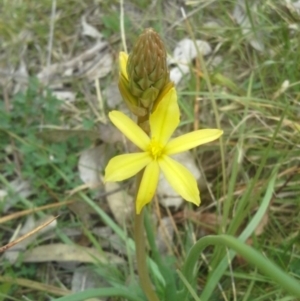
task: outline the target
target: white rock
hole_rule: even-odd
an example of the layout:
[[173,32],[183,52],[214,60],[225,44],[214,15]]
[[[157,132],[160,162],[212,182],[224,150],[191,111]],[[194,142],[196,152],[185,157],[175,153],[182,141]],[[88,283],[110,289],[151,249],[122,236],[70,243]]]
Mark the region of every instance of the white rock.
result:
[[[173,60],[170,61],[173,63],[184,63],[188,64],[194,59],[197,57],[197,49],[193,40],[186,38],[179,42],[174,50],[173,55]],[[200,40],[196,40],[197,47],[201,54],[205,56],[211,53],[212,50],[210,44],[205,41]]]

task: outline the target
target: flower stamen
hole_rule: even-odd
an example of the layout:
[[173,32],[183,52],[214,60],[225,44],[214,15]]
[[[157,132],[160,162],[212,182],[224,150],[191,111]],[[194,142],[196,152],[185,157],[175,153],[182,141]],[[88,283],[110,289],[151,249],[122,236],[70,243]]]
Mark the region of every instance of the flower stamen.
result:
[[152,138],[149,145],[149,150],[148,148],[151,157],[155,160],[159,159],[162,155],[163,151],[163,148],[159,142],[153,138]]

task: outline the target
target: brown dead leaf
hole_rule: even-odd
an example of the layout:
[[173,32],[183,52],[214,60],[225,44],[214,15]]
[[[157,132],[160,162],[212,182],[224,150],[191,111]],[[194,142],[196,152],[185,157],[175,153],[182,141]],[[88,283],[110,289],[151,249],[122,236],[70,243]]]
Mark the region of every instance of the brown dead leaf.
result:
[[112,191],[116,191],[116,192],[112,194],[108,194],[106,198],[108,203],[108,205],[115,219],[118,223],[119,225],[123,226],[125,225],[127,220],[128,220],[134,216],[134,202],[133,197],[128,194],[125,190],[121,190],[119,184],[114,182],[107,182],[103,185],[105,185],[105,189],[107,193],[111,192]]
[[111,123],[107,123],[109,124],[99,124],[99,128],[101,140],[102,140],[106,143],[112,144],[123,141],[123,137],[120,131],[115,128]]
[[24,252],[29,244],[33,242],[37,237],[51,230],[56,227],[56,217],[48,216],[42,219],[35,221],[32,215],[27,218],[26,223],[20,231],[17,230],[14,234],[11,242],[5,246],[0,249],[0,251],[5,251],[4,257],[12,263],[16,261],[18,257],[20,252]]
[[80,76],[84,76],[88,78],[90,81],[94,81],[95,79],[102,78],[106,76],[111,72],[113,64],[113,57],[111,53],[107,52],[96,56],[91,62],[87,62],[86,64],[82,66],[82,69],[80,73]]
[[103,91],[104,96],[106,100],[106,103],[109,108],[110,109],[114,109],[123,102],[122,97],[119,91],[119,89],[117,83],[113,82]]
[[112,264],[119,264],[124,263],[124,259],[121,258],[111,253],[104,252],[100,253],[97,249],[93,248],[83,247],[76,245],[68,245],[61,243],[53,244],[39,246],[33,249],[26,251],[23,256],[23,262],[48,262],[52,261],[63,262],[70,262],[91,263],[95,263],[99,262],[105,264],[109,263]]
[[[38,79],[43,83],[45,84],[49,84],[55,77],[59,75],[62,76],[66,70],[68,70],[68,74],[73,73],[72,70],[76,70],[81,70],[83,62],[90,60],[92,60],[102,51],[108,46],[108,43],[104,41],[98,41],[95,45],[81,54],[74,58],[66,62],[58,63],[53,64],[42,69],[42,71],[37,74]],[[80,71],[79,72],[80,75]]]
[[[12,207],[16,205],[20,198],[26,198],[33,194],[33,191],[31,187],[31,183],[29,181],[21,179],[22,178],[17,178],[9,183],[10,191],[7,191],[7,195],[5,199],[5,203],[3,211],[5,213]],[[8,193],[12,191],[11,195]]]
[[102,160],[104,160],[104,145],[100,145],[95,147],[84,150],[81,154],[79,159],[78,166],[79,174],[80,178],[84,183],[89,185],[91,189],[92,188],[98,188],[98,190],[102,183],[100,179],[100,174],[103,167],[102,166],[106,163]]
[[82,16],[81,21],[82,29],[82,33],[84,36],[88,36],[95,39],[99,39],[99,40],[103,38],[102,34],[93,26],[87,23],[86,18],[85,16]]

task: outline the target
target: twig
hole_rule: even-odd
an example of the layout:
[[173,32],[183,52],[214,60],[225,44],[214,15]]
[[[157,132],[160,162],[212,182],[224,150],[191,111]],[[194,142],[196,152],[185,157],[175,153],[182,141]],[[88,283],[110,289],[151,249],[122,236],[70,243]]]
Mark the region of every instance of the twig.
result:
[[122,43],[123,47],[125,52],[127,53],[127,49],[125,33],[124,18],[124,1],[122,0],[120,0],[120,27]]
[[103,99],[100,87],[100,79],[98,78],[96,79],[95,80],[95,84],[97,97],[99,105],[99,120],[105,124],[107,124],[107,119],[105,113],[103,101]]
[[7,244],[2,247],[0,247],[0,253],[3,252],[19,243],[29,237],[41,230],[43,229],[50,224],[55,220],[56,220],[58,216],[57,216],[53,218],[52,218],[48,221],[37,227],[31,231],[18,238]]
[[50,21],[50,30],[49,34],[48,49],[47,62],[47,66],[48,68],[51,64],[51,56],[53,44],[53,40],[54,26],[55,22],[56,6],[56,0],[52,0],[51,18]]

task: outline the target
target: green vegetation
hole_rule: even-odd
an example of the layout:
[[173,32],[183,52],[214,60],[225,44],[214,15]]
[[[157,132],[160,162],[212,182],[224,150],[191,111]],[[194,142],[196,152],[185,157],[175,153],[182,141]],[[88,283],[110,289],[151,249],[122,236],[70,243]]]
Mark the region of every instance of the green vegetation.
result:
[[[195,160],[203,173],[201,187],[201,206],[197,208],[185,203],[180,208],[167,210],[152,203],[148,211],[146,225],[148,241],[151,250],[149,263],[152,280],[162,301],[173,301],[174,286],[188,289],[181,294],[182,300],[241,300],[299,300],[299,291],[291,277],[300,283],[300,196],[300,126],[299,85],[300,47],[299,14],[290,6],[275,0],[266,1],[254,7],[249,0],[243,9],[249,24],[241,25],[232,17],[236,1],[186,1],[185,12],[188,16],[188,22],[183,21],[179,6],[158,0],[155,7],[150,2],[133,0],[124,2],[124,18],[126,42],[129,50],[140,32],[149,25],[159,32],[170,54],[182,38],[200,39],[208,42],[214,51],[204,58],[199,55],[190,64],[190,77],[184,77],[177,87],[182,115],[180,129],[182,133],[198,128],[221,128],[225,131],[220,144],[215,142],[192,151]],[[10,261],[4,255],[0,264],[0,300],[48,300],[71,301],[110,296],[110,300],[146,300],[138,283],[135,267],[132,221],[119,225],[105,199],[106,193],[101,184],[98,190],[81,181],[78,164],[82,151],[102,145],[100,174],[108,158],[128,147],[122,139],[111,145],[108,140],[113,138],[104,122],[111,102],[103,92],[118,81],[118,52],[124,49],[119,26],[121,4],[117,1],[56,1],[55,18],[51,12],[54,1],[4,1],[0,16],[0,227],[0,246],[6,245],[14,234],[33,215],[37,220],[57,215],[57,225],[51,230],[34,238],[25,248],[30,254],[39,246],[61,244],[93,248],[104,258],[109,254],[123,260],[119,263],[116,258],[109,264],[102,259],[79,261],[96,279],[89,279],[84,291],[73,295],[71,291],[76,265],[72,265],[60,255],[54,260],[29,261],[24,248],[16,260]],[[80,62],[61,70],[48,80],[39,78],[39,74],[48,64],[63,63],[79,56],[97,43],[97,38],[82,35],[82,16],[107,40],[106,51],[112,55],[113,64],[108,75],[95,82],[87,76],[93,57],[83,58]],[[155,245],[157,226],[153,216],[158,220],[171,215],[175,234],[171,241],[166,234],[167,251],[161,254]],[[58,99],[56,91],[71,91],[76,96],[74,101]],[[16,192],[16,179],[29,183],[28,193]],[[182,267],[188,252],[201,236],[205,239],[196,244],[186,264]],[[132,181],[121,187],[132,195]],[[30,77],[20,70],[15,72],[23,62]],[[97,234],[104,226],[108,234]],[[46,207],[34,213],[28,209]],[[51,21],[54,25],[51,45]],[[196,280],[190,278],[195,272]]]

